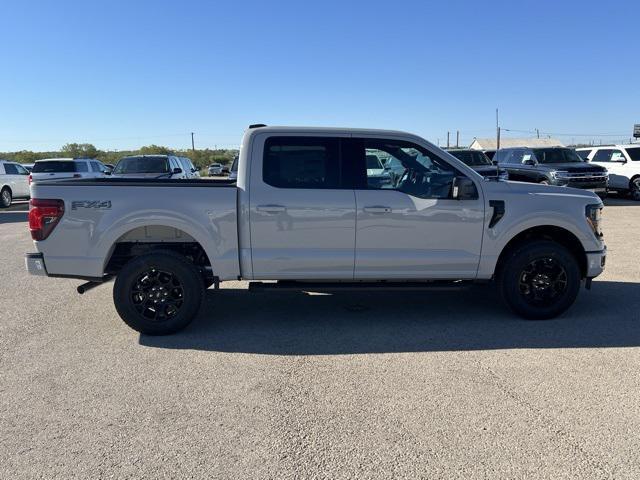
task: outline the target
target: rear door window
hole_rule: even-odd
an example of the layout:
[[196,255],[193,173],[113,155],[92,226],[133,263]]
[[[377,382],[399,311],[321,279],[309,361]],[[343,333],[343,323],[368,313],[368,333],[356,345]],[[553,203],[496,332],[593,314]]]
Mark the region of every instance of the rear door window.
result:
[[631,159],[631,160],[636,161],[640,161],[640,147],[635,147],[633,148],[628,148],[626,149],[627,153]]
[[333,189],[341,188],[340,162],[339,155],[339,139],[326,137],[270,137],[265,142],[263,162],[263,182],[278,188]]
[[5,169],[5,173],[8,175],[18,175],[18,171],[15,164],[5,163],[4,165]]

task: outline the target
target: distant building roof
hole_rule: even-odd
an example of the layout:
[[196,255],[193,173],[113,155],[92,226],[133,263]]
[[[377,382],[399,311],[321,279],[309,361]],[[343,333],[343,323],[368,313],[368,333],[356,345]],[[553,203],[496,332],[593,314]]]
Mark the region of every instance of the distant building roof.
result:
[[[564,146],[559,140],[551,138],[501,138],[500,143],[500,148],[519,147],[543,147]],[[476,138],[469,147],[470,149],[479,150],[495,150],[497,147],[497,143],[496,138]]]

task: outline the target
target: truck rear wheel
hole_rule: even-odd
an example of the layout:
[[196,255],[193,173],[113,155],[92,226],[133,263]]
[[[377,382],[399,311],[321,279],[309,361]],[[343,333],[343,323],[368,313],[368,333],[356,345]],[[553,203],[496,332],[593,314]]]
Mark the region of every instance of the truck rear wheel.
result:
[[183,257],[172,252],[162,251],[139,256],[129,261],[117,275],[114,286],[113,295],[116,310],[125,323],[138,332],[151,335],[164,335],[176,332],[187,326],[197,314],[204,296],[204,289],[202,277],[194,265]]
[[503,263],[498,276],[498,287],[504,300],[514,312],[526,319],[537,320],[554,318],[564,312],[574,303],[579,290],[581,277],[577,259],[563,246],[555,242],[544,240],[526,242],[510,253]]

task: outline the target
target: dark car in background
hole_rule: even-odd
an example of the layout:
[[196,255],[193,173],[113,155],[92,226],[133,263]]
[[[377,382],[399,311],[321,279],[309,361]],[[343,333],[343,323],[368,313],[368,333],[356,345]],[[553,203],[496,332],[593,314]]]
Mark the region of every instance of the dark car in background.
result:
[[507,170],[510,180],[578,188],[591,190],[600,195],[606,195],[608,180],[607,170],[603,167],[587,163],[571,148],[559,147],[547,147],[545,148],[507,148],[498,150],[494,158],[500,167]]
[[489,158],[485,153],[479,150],[461,149],[450,149],[446,151],[473,169],[485,178],[497,178],[501,180],[508,180],[509,178],[508,172],[503,168],[497,167]]
[[121,158],[118,162],[113,170],[111,176],[119,178],[154,178],[183,179],[188,178],[187,173],[183,171],[182,164],[178,157],[165,155],[135,155]]

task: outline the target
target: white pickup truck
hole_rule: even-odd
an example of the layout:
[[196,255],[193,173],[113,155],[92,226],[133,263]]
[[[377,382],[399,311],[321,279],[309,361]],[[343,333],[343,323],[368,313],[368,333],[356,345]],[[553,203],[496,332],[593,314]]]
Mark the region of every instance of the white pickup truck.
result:
[[[347,288],[421,289],[449,283],[456,285],[493,281],[512,310],[527,319],[545,319],[559,315],[573,303],[583,280],[586,286],[604,270],[606,251],[600,227],[602,203],[596,194],[576,189],[486,179],[454,157],[418,136],[396,131],[349,129],[272,127],[253,125],[245,133],[240,152],[237,182],[205,179],[94,179],[32,184],[29,225],[37,253],[26,254],[26,267],[31,274],[84,279],[89,282],[77,288],[81,292],[115,276],[113,295],[118,313],[130,327],[147,334],[167,334],[185,327],[197,313],[207,287],[226,280],[251,279],[250,290],[287,288],[308,291],[329,291]],[[376,176],[368,177],[366,159],[373,154],[383,163],[396,160],[405,167],[397,182],[380,182]]]

